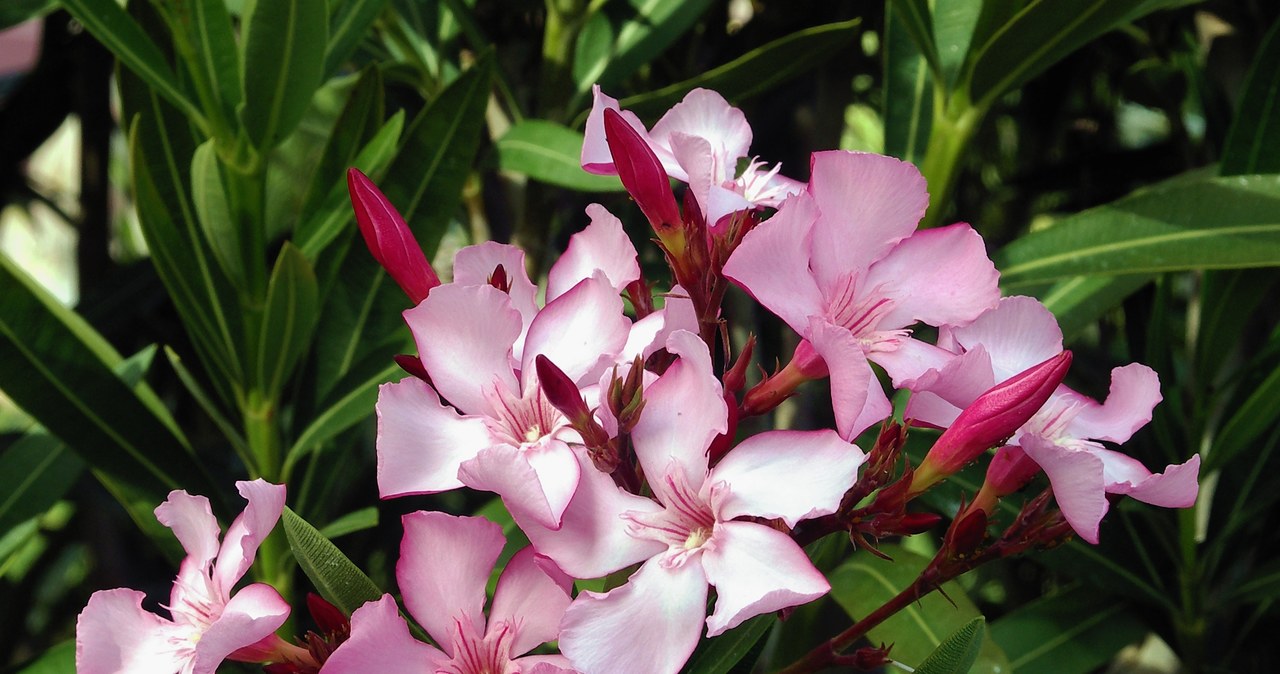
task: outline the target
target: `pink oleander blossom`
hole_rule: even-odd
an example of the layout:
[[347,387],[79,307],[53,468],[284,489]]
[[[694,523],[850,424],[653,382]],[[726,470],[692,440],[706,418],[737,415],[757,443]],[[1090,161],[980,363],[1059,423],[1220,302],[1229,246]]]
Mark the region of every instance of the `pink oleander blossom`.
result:
[[483,611],[486,598],[486,584],[505,543],[500,527],[485,519],[419,511],[403,516],[404,534],[396,574],[408,612],[438,644],[438,648],[413,639],[390,594],[361,606],[351,617],[351,636],[328,657],[320,674],[422,674],[426,672],[441,674],[552,674],[573,672],[563,656],[519,656],[557,637],[562,616],[569,604],[572,580],[547,559],[527,546],[511,559],[499,579],[487,619]]
[[[455,258],[453,282],[437,287],[417,306],[405,312],[429,381],[413,377],[380,387],[378,405],[378,483],[382,498],[445,491],[465,486],[499,493],[510,508],[546,526],[556,527],[578,483],[578,465],[568,444],[581,439],[541,390],[534,364],[540,354],[555,364],[577,385],[591,387],[613,364],[651,353],[666,329],[664,312],[657,312],[634,324],[624,315],[620,290],[640,276],[635,251],[617,219],[595,205],[588,208],[592,224],[572,238],[569,248],[550,272],[545,307],[538,307],[536,289],[524,271],[524,253],[513,246],[487,243],[462,249]],[[488,283],[498,266],[507,278],[505,291]]]
[[271,637],[287,618],[291,609],[274,588],[258,582],[231,593],[253,562],[258,546],[279,520],[285,501],[285,487],[260,480],[237,482],[237,489],[249,502],[219,542],[219,528],[207,498],[176,490],[154,511],[158,520],[173,531],[186,551],[168,603],[169,620],[142,609],[143,593],[125,588],[95,592],[77,620],[76,665],[78,674],[135,674],[142,672],[193,674],[212,674],[225,659],[237,659],[234,653]]
[[763,162],[753,158],[739,175],[737,169],[739,160],[747,156],[753,133],[741,110],[730,106],[718,92],[699,88],[691,90],[681,102],[672,107],[649,131],[632,112],[620,110],[618,101],[602,93],[598,85],[593,88],[594,100],[586,125],[581,161],[583,168],[591,173],[611,175],[618,172],[605,135],[604,110],[611,109],[619,112],[650,146],[668,175],[689,185],[708,223],[713,226],[723,217],[734,212],[762,207],[778,207],[787,196],[804,190],[804,184],[779,174],[780,164],[768,170]]
[[811,179],[806,191],[787,200],[773,217],[751,230],[724,266],[724,273],[804,337],[793,361],[808,378],[829,372],[837,427],[847,440],[889,415],[892,406],[866,361],[875,362],[893,374],[901,347],[911,341],[909,327],[917,322],[938,326],[965,324],[996,304],[999,297],[996,272],[980,236],[966,224],[915,231],[929,203],[924,180],[915,166],[889,157],[864,153],[833,151],[812,154]]
[[[1112,369],[1110,392],[1104,404],[1060,385],[1041,409],[1008,440],[1007,445],[1018,447],[1046,472],[1064,517],[1081,538],[1097,544],[1100,521],[1109,508],[1108,494],[1124,494],[1153,505],[1178,508],[1192,506],[1198,493],[1199,455],[1154,475],[1134,458],[1105,447],[1102,441],[1121,445],[1150,420],[1154,407],[1161,399],[1158,374],[1146,366],[1136,363]],[[1011,296],[967,326],[941,330],[937,347],[920,344],[911,346],[895,383],[914,392],[905,416],[940,428],[948,426],[981,392],[1062,351],[1062,334],[1052,314],[1033,298]]]
[[[714,637],[756,615],[805,603],[825,594],[830,586],[788,534],[753,518],[776,519],[789,528],[801,520],[835,512],[864,459],[863,452],[831,431],[775,431],[752,436],[735,447],[714,467],[709,467],[707,451],[713,440],[727,428],[727,408],[705,344],[692,332],[677,331],[668,338],[667,350],[680,358],[646,388],[644,409],[630,436],[653,499],[623,492],[579,450],[582,479],[558,532],[517,518],[537,549],[576,577],[597,577],[643,562],[627,583],[606,593],[582,592],[565,615],[559,646],[580,671],[617,674],[677,672],[699,641],[704,618],[708,634]],[[709,585],[717,589],[716,607],[709,617],[705,611]]]

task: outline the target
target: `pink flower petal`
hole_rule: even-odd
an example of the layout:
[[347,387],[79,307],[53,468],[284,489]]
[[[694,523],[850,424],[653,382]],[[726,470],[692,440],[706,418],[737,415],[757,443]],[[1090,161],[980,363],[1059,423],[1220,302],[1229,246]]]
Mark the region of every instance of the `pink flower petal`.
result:
[[709,582],[716,587],[717,595],[714,612],[707,618],[708,636],[714,637],[758,615],[806,603],[826,594],[830,589],[829,583],[788,535],[754,522],[717,522],[711,539],[702,557],[702,564]]
[[526,329],[537,312],[536,285],[529,279],[523,250],[515,246],[489,241],[459,249],[454,258],[453,280],[456,285],[487,285],[497,266],[502,266],[510,286],[511,306],[521,313],[522,323]]
[[188,494],[185,490],[176,490],[171,492],[165,502],[155,508],[154,513],[160,523],[171,529],[182,545],[188,556],[199,569],[206,570],[210,562],[217,556],[220,545],[219,540],[221,531],[216,519],[212,513],[210,503],[205,496]]
[[479,452],[476,457],[461,464],[458,474],[463,483],[474,489],[489,491],[499,494],[512,514],[549,528],[559,528],[564,511],[573,495],[579,481],[578,468],[571,450],[562,442],[550,441],[545,449],[523,449],[505,444],[494,445]]
[[[733,179],[738,159],[747,155],[752,138],[752,131],[743,113],[732,106],[717,92],[699,88],[689,92],[682,101],[671,108],[654,126],[650,134],[652,144],[667,148],[679,159],[677,134],[698,137],[706,141],[708,158],[716,182]],[[687,168],[684,162],[679,162],[683,168]],[[672,177],[682,178],[671,172]]]
[[820,214],[813,231],[812,264],[819,285],[824,288],[833,287],[840,277],[854,270],[864,270],[887,253],[891,247],[914,232],[928,205],[928,195],[923,177],[914,165],[883,155],[841,151],[814,152],[811,161],[811,177],[809,188]]
[[968,325],[949,330],[949,338],[959,349],[970,350],[981,344],[990,355],[996,381],[1001,381],[1044,361],[1062,351],[1062,334],[1055,318],[1038,300],[1030,297],[1016,296],[1002,299],[997,308],[985,313]]
[[723,272],[726,277],[747,291],[769,310],[781,318],[798,333],[804,334],[808,327],[808,316],[822,314],[825,306],[821,292],[810,269],[812,226],[818,215],[815,202],[806,195],[798,195],[787,200],[775,215],[750,231],[726,262]]
[[664,568],[658,560],[649,560],[625,584],[604,594],[583,592],[565,613],[559,643],[561,650],[579,671],[585,674],[676,674],[689,657],[699,641],[707,596],[707,581],[700,564],[690,562],[674,568]]
[[807,336],[815,351],[828,365],[833,410],[840,436],[850,441],[867,428],[889,416],[892,408],[869,364],[861,347],[850,331],[820,318],[810,318]]
[[1156,372],[1145,365],[1135,363],[1113,369],[1109,394],[1103,405],[1071,390],[1068,396],[1072,401],[1081,405],[1081,410],[1069,427],[1069,433],[1079,437],[1091,438],[1120,443],[1127,441],[1135,432],[1151,420],[1154,407],[1162,400],[1159,378]]
[[528,330],[521,369],[526,392],[536,377],[536,370],[533,365],[537,355],[544,355],[576,383],[594,382],[625,344],[632,324],[623,313],[623,302],[616,290],[601,273],[592,278],[585,279],[545,306],[538,314]]
[[273,634],[289,617],[290,607],[274,588],[262,583],[254,583],[239,590],[229,601],[219,618],[204,631],[195,647],[193,674],[214,674],[218,667],[227,657],[240,648],[251,645]]
[[598,578],[649,558],[667,549],[659,542],[629,536],[620,515],[628,511],[655,512],[663,508],[651,499],[634,495],[620,489],[608,475],[596,469],[585,455],[585,450],[580,449],[574,453],[580,465],[580,477],[576,493],[563,514],[559,531],[539,525],[525,514],[513,510],[512,515],[538,551],[554,560],[559,567],[576,578]]
[[713,373],[711,360],[706,345],[693,333],[678,330],[668,340],[667,349],[680,357],[644,392],[645,406],[631,434],[637,456],[658,498],[665,503],[667,495],[663,482],[658,476],[666,475],[672,460],[684,471],[686,483],[696,487],[706,479],[708,460],[706,452],[712,440],[727,430],[727,409],[720,384]]
[[889,376],[895,388],[910,388],[906,384],[923,376],[931,370],[940,371],[952,360],[957,357],[955,353],[915,339],[904,339],[899,342],[896,349],[876,353],[875,362],[883,367]]
[[734,213],[751,209],[761,205],[775,206],[780,205],[781,200],[771,204],[753,203],[734,190],[720,185],[712,185],[705,197],[699,197],[699,201],[707,221],[711,227],[713,232],[721,231],[721,220]]
[[1100,521],[1109,508],[1104,489],[1103,461],[1090,451],[1066,448],[1035,435],[1024,435],[1020,440],[1020,446],[1027,455],[1043,468],[1050,481],[1056,501],[1064,517],[1079,536],[1090,543],[1097,544]]
[[716,159],[713,155],[711,143],[705,138],[680,132],[672,132],[668,138],[668,144],[676,161],[686,174],[688,186],[704,215],[706,214],[712,187],[717,186],[724,179],[717,171]]
[[396,604],[390,595],[384,595],[380,600],[368,602],[356,610],[352,616],[350,637],[329,656],[321,670],[321,674],[367,674],[374,671],[380,674],[421,674],[435,671],[448,665],[449,659],[443,652],[412,637],[405,621],[399,614]]
[[243,512],[234,520],[225,533],[214,571],[214,577],[222,589],[228,592],[250,567],[260,544],[277,524],[285,505],[286,489],[284,485],[271,484],[261,479],[250,481],[238,481],[236,485],[239,492],[248,502]]
[[378,425],[377,444],[377,478],[380,497],[388,498],[412,494],[435,493],[463,487],[457,476],[458,467],[492,442],[490,434],[481,418],[460,416],[454,409],[442,405],[436,392],[425,382],[412,376],[397,382],[380,385],[377,405]]
[[906,327],[920,321],[930,325],[960,325],[972,321],[985,311],[995,308],[999,300],[998,273],[987,255],[983,238],[967,224],[959,223],[946,227],[919,231],[902,241],[871,267],[865,281],[867,287],[880,287],[883,295],[894,302],[893,309],[880,320],[878,328],[882,330]]
[[906,409],[906,417],[914,421],[940,428],[949,427],[962,410],[998,383],[992,371],[991,357],[984,346],[978,344],[964,354],[953,357],[939,369],[927,371],[919,377],[901,382],[901,387],[912,391],[912,396]]
[[176,653],[171,640],[184,638],[186,630],[141,608],[141,602],[146,598],[143,592],[121,588],[93,593],[77,620],[76,637],[76,673],[81,674],[129,674],[135,672],[176,672],[189,661],[189,657]]
[[858,469],[865,459],[864,453],[830,429],[815,431],[768,431],[748,438],[737,445],[718,463],[707,480],[707,484],[726,483],[727,487],[712,494],[724,496],[716,501],[717,519],[725,521],[745,515],[784,520],[789,527],[794,527],[798,521],[836,512],[844,494],[855,482]]
[[414,336],[422,362],[438,392],[463,413],[489,413],[490,406],[483,392],[498,382],[513,391],[518,389],[512,366],[512,348],[522,331],[520,313],[513,309],[508,295],[488,285],[466,286],[448,284],[437,288],[418,306],[403,313]]
[[560,621],[571,600],[570,593],[573,581],[548,558],[537,554],[531,546],[518,551],[510,560],[499,579],[494,595],[489,618],[490,625],[505,621],[514,626],[516,630],[511,646],[511,656],[516,657],[541,644],[558,638]]
[[631,363],[637,354],[646,358],[665,346],[670,335],[677,330],[686,330],[696,334],[699,329],[697,316],[687,292],[678,285],[674,285],[670,291],[663,296],[664,306],[633,324],[626,343],[616,361],[620,363]]
[[450,655],[451,641],[450,630],[456,621],[468,626],[477,634],[484,633],[485,619],[482,612],[486,597],[486,583],[505,542],[500,526],[480,517],[458,517],[437,512],[419,511],[402,516],[404,532],[396,575],[407,610]]
[[548,274],[546,297],[549,303],[583,280],[592,277],[597,270],[603,272],[615,290],[615,294],[621,293],[627,284],[640,278],[640,271],[634,246],[624,230],[621,221],[599,204],[587,205],[586,211],[591,223],[584,229],[571,237],[567,248],[553,266]]
[[535,655],[522,657],[514,661],[519,665],[521,674],[577,674],[568,659],[558,653],[548,655]]
[[1109,450],[1098,450],[1094,452],[1103,460],[1107,485],[1106,492],[1124,494],[1140,501],[1161,507],[1174,508],[1186,508],[1194,504],[1198,494],[1198,478],[1200,459],[1198,453],[1182,464],[1168,466],[1163,473],[1151,474],[1137,459]]

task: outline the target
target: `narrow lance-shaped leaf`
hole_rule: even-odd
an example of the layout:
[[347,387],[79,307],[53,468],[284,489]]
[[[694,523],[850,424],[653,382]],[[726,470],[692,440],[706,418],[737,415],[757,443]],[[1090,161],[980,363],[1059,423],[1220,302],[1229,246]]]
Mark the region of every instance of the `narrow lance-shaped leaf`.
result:
[[997,267],[1002,270],[1001,283],[1006,292],[1017,292],[1021,287],[1081,274],[1126,274],[1221,268],[1244,268],[1280,265],[1280,175],[1167,181],[1107,205],[1091,209],[1065,219],[1044,230],[1031,233],[1005,247],[996,256]]
[[379,68],[371,64],[361,71],[360,75],[335,123],[310,180],[299,217],[301,222],[313,216],[336,186],[345,185],[346,170],[352,166],[357,156],[366,145],[381,129],[385,112],[383,82]]
[[301,356],[306,353],[313,337],[313,330],[319,311],[318,287],[314,271],[300,251],[291,243],[286,242],[278,257],[270,279],[259,341],[257,372],[258,382],[271,400],[277,397]]
[[329,41],[325,51],[323,77],[329,77],[335,74],[356,49],[386,4],[388,0],[350,0],[341,5],[334,17],[329,32]]
[[1222,175],[1280,172],[1280,22],[1276,22],[1266,34],[1247,78],[1238,113],[1227,136],[1220,169]]
[[192,200],[200,227],[215,259],[233,285],[243,292],[247,286],[247,264],[256,264],[256,258],[246,251],[241,231],[244,224],[236,220],[232,216],[217,154],[212,139],[198,146],[193,156],[191,168]]
[[183,487],[213,491],[183,439],[145,404],[132,389],[110,369],[123,360],[116,354],[91,347],[102,339],[73,312],[60,306],[4,257],[0,255],[0,386],[20,407],[81,455],[87,463],[122,481],[147,490],[158,503],[169,489]]
[[522,173],[535,180],[575,190],[591,192],[623,191],[623,186],[616,176],[591,175],[581,168],[580,157],[583,140],[582,133],[551,121],[530,119],[514,125],[496,143],[499,165],[502,169]]
[[291,509],[286,507],[283,512],[281,521],[295,558],[304,572],[324,598],[349,615],[366,602],[379,599],[382,595],[381,590],[348,558],[337,547]]
[[731,101],[741,100],[764,92],[805,72],[832,57],[841,50],[852,47],[860,20],[854,19],[800,30],[759,47],[730,62],[688,79],[651,92],[622,99],[619,106],[643,117],[659,114],[677,102],[690,90],[697,87],[713,89]]
[[992,639],[1003,648],[1015,672],[1051,671],[1057,674],[1086,674],[1105,664],[1121,649],[1143,638],[1148,629],[1126,602],[1094,588],[1079,586],[1023,606],[993,622],[989,629]]
[[494,56],[492,50],[479,58],[473,67],[452,83],[417,116],[406,131],[403,146],[390,167],[380,187],[394,206],[398,208],[428,257],[432,256],[460,199],[462,189],[479,147],[480,135],[484,125],[484,111],[490,92]]
[[967,674],[979,655],[985,633],[985,620],[981,617],[976,617],[949,635],[915,670],[916,674]]
[[18,440],[0,454],[0,536],[27,519],[46,511],[62,498],[82,473],[85,463],[60,440],[41,431],[35,431]]
[[134,73],[158,94],[183,111],[197,126],[204,127],[208,125],[202,112],[183,92],[159,48],[115,0],[62,0],[62,5],[96,38],[114,54],[124,66]]
[[244,54],[243,105],[240,111],[240,119],[249,138],[260,152],[266,152],[291,132],[300,120],[321,80],[328,37],[327,6],[325,0],[256,0],[247,14]]
[[764,645],[762,639],[777,622],[777,614],[771,613],[753,618],[713,639],[703,641],[700,649],[694,652],[684,670],[688,674],[728,674],[735,671],[748,671],[759,655]]
[[883,97],[884,153],[917,164],[923,159],[932,124],[934,95],[933,78],[928,65],[917,45],[908,37],[900,5],[891,1],[886,4],[886,23],[883,42],[884,58],[884,93]]

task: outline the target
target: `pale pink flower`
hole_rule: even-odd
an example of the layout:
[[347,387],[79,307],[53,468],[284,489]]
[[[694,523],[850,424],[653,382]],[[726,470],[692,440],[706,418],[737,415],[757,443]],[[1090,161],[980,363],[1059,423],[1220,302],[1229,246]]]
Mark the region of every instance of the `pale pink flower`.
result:
[[236,482],[239,493],[249,502],[219,542],[219,528],[207,498],[176,490],[155,511],[158,520],[173,531],[186,551],[167,606],[170,620],[141,609],[144,593],[124,588],[95,592],[77,620],[76,661],[78,674],[135,674],[139,672],[210,674],[237,651],[270,637],[287,619],[290,609],[274,588],[258,582],[247,586],[232,595],[232,590],[251,565],[260,544],[278,521],[285,502],[285,487],[260,480]]
[[779,174],[780,164],[768,170],[759,159],[752,159],[739,175],[737,171],[739,160],[748,156],[752,131],[741,111],[731,106],[715,91],[697,88],[689,92],[682,101],[674,106],[648,131],[632,112],[620,110],[618,101],[602,93],[598,85],[593,87],[594,103],[586,125],[581,161],[584,170],[599,174],[617,174],[617,170],[605,136],[604,109],[612,109],[619,112],[650,146],[669,176],[688,184],[710,225],[714,226],[723,216],[739,211],[762,207],[778,207],[787,196],[802,191],[804,184]]
[[[563,620],[560,647],[581,672],[677,672],[699,641],[704,617],[709,636],[718,635],[754,616],[811,601],[830,590],[826,580],[788,535],[771,526],[739,517],[778,519],[790,528],[800,520],[834,513],[865,457],[860,450],[830,431],[776,431],[752,436],[733,449],[715,466],[709,468],[707,450],[713,440],[726,429],[727,408],[705,344],[692,332],[676,331],[668,340],[666,349],[680,358],[644,390],[645,407],[630,435],[640,464],[655,497],[650,499],[621,491],[580,452],[583,479],[558,532],[517,519],[537,549],[576,577],[598,577],[643,561],[643,565],[624,585],[603,594],[581,593]],[[709,584],[717,589],[715,611],[708,617],[705,608]]]
[[[1192,506],[1198,492],[1199,455],[1154,475],[1135,459],[1105,447],[1101,441],[1122,444],[1150,420],[1153,408],[1161,399],[1158,374],[1146,366],[1136,363],[1112,369],[1110,393],[1103,404],[1061,385],[1031,419],[1014,432],[1006,444],[1018,447],[1045,471],[1065,519],[1083,539],[1097,544],[1099,524],[1109,507],[1107,494],[1124,494],[1153,505],[1179,508]],[[909,348],[895,383],[914,392],[905,416],[927,424],[946,428],[981,392],[1062,351],[1062,334],[1052,314],[1032,297],[1009,297],[967,326],[941,330],[938,347],[916,344]]]
[[408,612],[438,644],[438,648],[413,639],[390,594],[361,606],[351,617],[351,636],[326,660],[320,674],[421,674],[428,671],[443,674],[553,674],[573,671],[562,656],[521,656],[544,642],[556,640],[561,619],[570,601],[571,579],[528,546],[511,558],[498,582],[487,619],[483,611],[486,598],[486,584],[505,543],[500,527],[485,519],[419,511],[402,517],[404,532],[396,575]]
[[911,341],[909,327],[918,321],[935,326],[964,324],[998,301],[997,272],[987,256],[981,237],[966,224],[915,231],[929,203],[924,180],[915,166],[883,155],[833,151],[812,154],[811,180],[805,192],[788,199],[775,215],[749,232],[724,267],[724,273],[805,338],[792,362],[809,379],[829,372],[837,427],[847,440],[889,415],[890,402],[865,361],[875,362],[893,374],[901,347]]
[[[534,363],[538,354],[547,357],[578,385],[593,385],[613,363],[653,349],[649,343],[661,333],[663,316],[658,313],[634,325],[624,316],[620,289],[640,277],[635,251],[617,219],[593,204],[591,225],[573,237],[568,249],[550,272],[545,307],[538,307],[536,289],[524,270],[524,253],[513,246],[487,243],[462,249],[455,258],[454,282],[434,288],[427,298],[404,314],[418,346],[421,362],[430,382],[411,377],[379,388],[378,481],[382,498],[445,491],[465,486],[499,493],[510,509],[555,528],[578,482],[578,464],[566,443],[581,440],[561,413],[548,402],[537,380]],[[488,281],[501,266],[505,289],[496,288]]]

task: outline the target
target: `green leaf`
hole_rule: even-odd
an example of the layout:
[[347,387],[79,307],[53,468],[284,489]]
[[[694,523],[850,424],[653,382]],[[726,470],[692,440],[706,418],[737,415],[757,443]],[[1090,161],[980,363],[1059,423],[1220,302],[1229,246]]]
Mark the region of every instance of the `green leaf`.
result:
[[470,172],[484,126],[484,112],[489,96],[495,55],[491,50],[479,58],[473,67],[452,83],[417,116],[406,131],[404,144],[389,169],[381,186],[383,192],[405,219],[430,260],[460,200],[462,188]]
[[1253,448],[1255,442],[1267,433],[1275,433],[1276,418],[1280,418],[1280,367],[1276,367],[1248,397],[1243,404],[1233,410],[1230,417],[1216,437],[1211,451],[1207,453],[1203,469],[1205,473],[1228,464],[1243,451]]
[[312,331],[319,313],[319,292],[314,270],[298,248],[287,241],[281,250],[270,278],[258,349],[257,379],[270,399],[275,399],[282,390],[299,359],[306,353],[314,335]]
[[764,646],[761,640],[777,622],[776,613],[768,613],[751,619],[732,629],[716,637],[704,641],[701,648],[696,650],[683,670],[684,674],[726,674],[737,671],[748,672]]
[[10,0],[0,5],[0,31],[27,21],[41,17],[54,9],[57,4],[57,0]]
[[[352,227],[354,212],[351,207],[343,171],[339,180],[333,184],[316,213],[298,227],[294,240],[307,258],[314,260],[345,230]],[[356,167],[372,177],[380,174],[394,156],[404,124],[404,110],[399,110],[389,119],[350,162],[349,167]]]
[[933,0],[933,28],[941,73],[947,91],[954,89],[967,56],[977,23],[984,4],[981,0]]
[[1129,274],[1125,275],[1103,276],[1099,275],[1070,277],[1057,282],[1045,291],[1032,293],[1054,314],[1062,331],[1065,341],[1069,343],[1087,327],[1093,324],[1105,313],[1120,304],[1122,300],[1151,281],[1152,276],[1145,274]]
[[246,255],[245,245],[241,235],[242,224],[232,217],[213,139],[198,146],[192,158],[191,173],[191,189],[192,199],[198,222],[215,259],[235,288],[243,290],[247,287],[247,264],[254,264],[255,256]]
[[934,77],[940,77],[942,72],[934,32],[933,21],[928,0],[889,0],[886,10],[891,4],[893,13],[898,15],[901,25],[924,59]]
[[1273,297],[1273,289],[1280,280],[1273,269],[1256,269],[1206,272],[1201,280],[1200,289],[1201,314],[1195,344],[1196,381],[1206,387],[1220,383],[1224,376],[1241,367],[1238,346],[1258,316],[1257,310]]
[[334,520],[318,531],[321,535],[331,540],[348,534],[376,527],[379,520],[378,509],[372,505],[349,513]]
[[970,98],[980,109],[1002,94],[1020,86],[1068,54],[1129,19],[1135,9],[1147,0],[1084,0],[1077,2],[1062,2],[1058,0],[1031,0],[985,42],[975,48],[968,80]]
[[[937,592],[924,596],[868,632],[872,642],[894,643],[893,658],[913,667],[924,661],[947,637],[981,614],[955,581],[943,585],[946,597]],[[885,545],[880,548],[893,559],[886,560],[864,553],[855,555],[828,575],[834,600],[853,618],[857,619],[870,613],[909,586],[928,563],[928,559],[897,546]],[[984,638],[979,658],[972,672],[1006,673],[1010,670],[1004,655],[989,637]]]
[[198,126],[206,128],[207,122],[201,110],[185,94],[159,48],[134,20],[113,0],[61,0],[61,4],[96,38],[114,54],[124,66],[134,73],[152,90],[177,107]]
[[1001,269],[1001,286],[1008,292],[1039,283],[1084,274],[1144,274],[1210,268],[1248,268],[1280,265],[1280,174],[1191,180],[1179,179],[1162,183],[1107,205],[1087,210],[1009,244],[996,255],[997,268]]
[[[710,0],[627,0],[626,7],[627,16],[616,32],[616,39],[608,32],[596,30],[589,35],[592,46],[579,41],[576,47],[592,57],[591,61],[575,59],[573,73],[577,86],[577,94],[568,109],[577,109],[595,83],[607,90],[628,78],[643,65],[650,62],[693,26],[711,4]],[[608,41],[610,49],[601,49],[598,44]]]
[[20,668],[13,670],[15,674],[74,674],[76,667],[75,659],[76,651],[74,640],[68,640],[50,648],[33,661]]
[[314,93],[321,83],[328,32],[326,0],[256,0],[248,14],[244,51],[243,105],[240,111],[240,118],[248,137],[263,154],[290,133],[301,119]]
[[239,428],[228,419],[222,410],[199,382],[193,373],[183,364],[180,356],[166,345],[165,355],[175,373],[188,392],[214,423],[247,465],[251,465],[248,447]]
[[[195,0],[190,3],[172,3],[175,10],[189,13],[190,28],[196,52],[193,56],[195,61],[189,64],[198,79],[207,85],[213,100],[206,103],[206,109],[216,105],[219,117],[230,120],[241,101],[241,65],[232,22],[225,0]],[[226,138],[227,143],[235,139]]]
[[1266,34],[1251,67],[1245,83],[1239,109],[1228,133],[1223,151],[1220,171],[1223,176],[1244,174],[1280,172],[1280,22],[1276,22]]
[[386,4],[388,0],[350,0],[342,5],[335,16],[329,32],[329,39],[324,58],[323,77],[329,77],[335,74],[339,69],[355,51]]
[[967,674],[974,664],[980,652],[985,634],[985,619],[977,616],[958,629],[945,639],[915,670],[916,674]]
[[58,303],[0,254],[0,387],[15,403],[95,467],[121,481],[146,490],[158,503],[169,490],[182,487],[211,491],[207,478],[193,458],[185,440],[111,369],[123,361],[82,318]]
[[579,191],[596,192],[623,191],[623,187],[617,176],[601,176],[588,173],[581,168],[580,156],[584,135],[557,123],[543,120],[531,119],[516,124],[496,142],[499,166],[503,169],[523,173],[536,180]]
[[396,380],[403,372],[399,366],[392,363],[343,395],[312,419],[287,452],[285,462],[284,475],[290,475],[295,463],[317,449],[324,443],[370,416],[377,399],[377,392],[381,384]]
[[729,101],[739,101],[769,90],[781,83],[791,79],[826,61],[838,52],[852,45],[861,19],[822,25],[797,31],[752,50],[737,59],[691,78],[654,91],[622,99],[619,106],[643,117],[659,114],[668,109],[694,88],[701,87],[717,91]]
[[1018,608],[991,624],[990,635],[1007,655],[1014,672],[1053,672],[1057,674],[1087,674],[1106,664],[1119,650],[1143,638],[1148,630],[1125,602],[1091,588],[1077,587],[1061,593],[1042,598]]
[[924,158],[933,119],[934,94],[933,79],[928,66],[918,47],[906,34],[907,29],[899,8],[904,4],[891,2],[886,5],[887,16],[883,43],[884,57],[883,121],[884,125],[884,153],[917,164]]
[[37,431],[25,435],[0,454],[0,535],[26,520],[46,511],[65,495],[82,473],[84,462],[57,439],[43,432]]
[[359,78],[347,97],[346,101],[333,126],[312,176],[300,210],[300,220],[304,221],[313,216],[329,194],[337,187],[342,187],[345,194],[346,170],[351,166],[362,149],[381,129],[385,113],[382,74],[376,66],[370,65],[361,71]]
[[349,615],[366,602],[379,599],[384,593],[326,537],[286,506],[281,519],[291,549],[299,565],[315,587],[321,596]]

